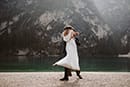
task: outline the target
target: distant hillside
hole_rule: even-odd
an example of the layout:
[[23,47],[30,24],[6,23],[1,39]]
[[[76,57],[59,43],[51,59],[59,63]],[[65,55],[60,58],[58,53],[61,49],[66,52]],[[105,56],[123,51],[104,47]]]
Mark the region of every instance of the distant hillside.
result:
[[128,0],[93,0],[0,0],[0,55],[45,55],[49,56],[50,55],[61,55],[63,50],[62,39],[60,36],[61,32],[63,31],[63,27],[67,24],[71,24],[76,30],[80,32],[80,34],[79,38],[81,42],[81,46],[79,48],[80,52],[79,50],[80,55],[84,54],[87,55],[115,55],[127,53],[130,51],[130,1]]

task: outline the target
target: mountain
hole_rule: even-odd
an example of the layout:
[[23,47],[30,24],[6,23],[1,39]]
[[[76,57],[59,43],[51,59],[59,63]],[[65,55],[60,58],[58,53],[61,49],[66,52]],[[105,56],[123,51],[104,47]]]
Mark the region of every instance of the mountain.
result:
[[129,26],[130,20],[130,1],[128,0],[117,0],[119,1],[113,0],[78,0],[1,0],[0,3],[0,55],[48,55],[46,56],[53,55],[62,55],[63,45],[62,39],[60,35],[63,30],[63,27],[67,24],[71,24],[76,30],[80,32],[80,36],[78,37],[81,43],[81,46],[79,46],[79,51],[80,55],[116,55],[120,54],[125,53],[127,54],[130,50],[130,24]]

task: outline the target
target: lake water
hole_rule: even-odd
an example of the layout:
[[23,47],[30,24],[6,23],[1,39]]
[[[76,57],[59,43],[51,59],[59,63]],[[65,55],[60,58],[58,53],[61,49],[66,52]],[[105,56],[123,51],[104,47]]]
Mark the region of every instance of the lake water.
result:
[[[47,57],[31,56],[30,57],[24,56],[15,56],[11,57],[1,57],[0,60],[0,72],[26,72],[33,71],[37,72],[42,71],[51,71],[49,72],[54,71],[54,72],[57,71],[61,71],[65,70],[61,67],[57,66],[52,66],[53,63],[60,59],[61,58],[55,57]],[[130,58],[124,58],[114,57],[106,56],[108,57],[102,56],[99,57],[95,56],[97,57],[92,56],[88,56],[86,57],[80,57],[80,65],[81,71],[99,71],[103,72],[101,71],[112,72],[130,72]]]

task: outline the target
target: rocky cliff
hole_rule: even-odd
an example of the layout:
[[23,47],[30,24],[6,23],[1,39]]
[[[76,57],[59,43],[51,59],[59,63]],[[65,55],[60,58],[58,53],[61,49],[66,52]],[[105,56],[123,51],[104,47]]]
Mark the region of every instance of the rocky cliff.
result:
[[130,50],[130,1],[128,0],[73,0],[0,0],[0,55],[45,55],[49,56],[50,55],[60,55],[62,52],[62,39],[60,36],[61,32],[63,31],[63,27],[67,24],[71,24],[76,30],[80,32],[80,34],[79,38],[81,42],[81,46],[79,48],[79,53],[81,54],[92,55],[117,55],[122,53],[126,53],[127,54]]

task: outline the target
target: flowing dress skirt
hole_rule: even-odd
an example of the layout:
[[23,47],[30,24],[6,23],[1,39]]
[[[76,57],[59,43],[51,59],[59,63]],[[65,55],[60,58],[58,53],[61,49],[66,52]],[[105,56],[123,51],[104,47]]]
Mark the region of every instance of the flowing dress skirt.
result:
[[72,39],[67,42],[66,43],[66,51],[67,55],[63,58],[54,64],[53,63],[54,67],[56,65],[61,66],[74,70],[80,70],[79,63],[79,59],[77,50],[77,46],[75,42],[75,38]]

